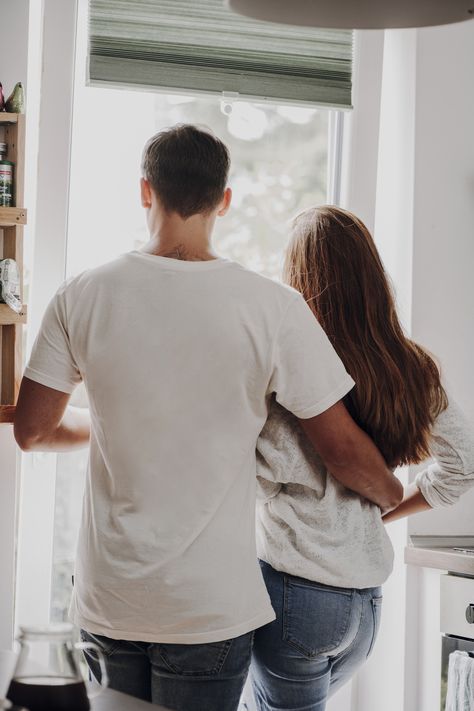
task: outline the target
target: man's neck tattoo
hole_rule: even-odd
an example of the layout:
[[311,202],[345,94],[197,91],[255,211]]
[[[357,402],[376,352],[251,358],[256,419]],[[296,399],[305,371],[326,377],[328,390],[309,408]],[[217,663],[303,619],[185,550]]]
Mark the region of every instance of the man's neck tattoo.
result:
[[177,245],[174,250],[164,253],[159,252],[158,255],[163,257],[186,261],[208,261],[210,258],[209,254],[194,254],[188,251],[188,249],[183,245]]

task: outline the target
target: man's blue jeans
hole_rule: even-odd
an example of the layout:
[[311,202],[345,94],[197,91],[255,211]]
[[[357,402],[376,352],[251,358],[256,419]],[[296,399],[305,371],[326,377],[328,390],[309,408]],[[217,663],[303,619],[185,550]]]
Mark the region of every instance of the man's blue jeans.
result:
[[275,621],[255,631],[251,676],[257,708],[261,711],[324,711],[328,697],[351,677],[371,653],[379,627],[382,600],[380,587],[360,590],[327,586],[279,572],[266,563],[261,562],[262,573],[277,617]]
[[[185,645],[120,641],[82,631],[81,633],[83,641],[96,643],[104,653],[110,688],[156,704],[160,704],[173,711],[237,711],[249,668],[254,632],[233,639],[209,644]],[[85,654],[93,675],[100,681],[100,672],[97,662],[90,654]]]

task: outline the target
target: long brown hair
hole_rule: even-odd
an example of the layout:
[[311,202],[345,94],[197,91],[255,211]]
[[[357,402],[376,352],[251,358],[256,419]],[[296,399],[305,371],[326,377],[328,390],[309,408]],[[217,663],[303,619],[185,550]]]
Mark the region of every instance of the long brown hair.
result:
[[333,206],[324,206],[303,211],[294,221],[291,240],[286,255],[283,279],[302,294],[325,331],[356,385],[344,400],[355,421],[371,436],[389,465],[417,463],[429,456],[430,432],[435,418],[447,407],[447,396],[441,384],[439,370],[433,359],[423,348],[406,337],[399,321],[390,283],[372,237],[363,223],[351,213]]

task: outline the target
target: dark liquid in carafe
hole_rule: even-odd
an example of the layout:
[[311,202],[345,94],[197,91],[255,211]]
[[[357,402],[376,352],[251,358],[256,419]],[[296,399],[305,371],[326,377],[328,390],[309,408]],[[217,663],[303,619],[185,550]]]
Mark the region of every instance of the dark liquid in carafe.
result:
[[12,680],[8,693],[8,699],[17,705],[26,707],[30,711],[89,711],[90,706],[84,682],[64,677],[26,677]]

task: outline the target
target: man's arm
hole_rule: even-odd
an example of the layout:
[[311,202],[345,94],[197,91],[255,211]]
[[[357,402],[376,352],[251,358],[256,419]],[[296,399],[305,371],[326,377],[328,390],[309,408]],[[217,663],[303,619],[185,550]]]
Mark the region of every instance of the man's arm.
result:
[[68,406],[70,394],[44,386],[24,376],[22,381],[14,421],[14,432],[16,441],[23,451],[67,451],[84,447],[88,445],[90,436],[90,419],[89,410]]
[[300,424],[332,476],[345,486],[376,504],[385,512],[395,509],[402,500],[404,487],[388,468],[381,454],[370,438],[351,418],[343,403],[340,401],[318,416],[307,419],[299,419]]

